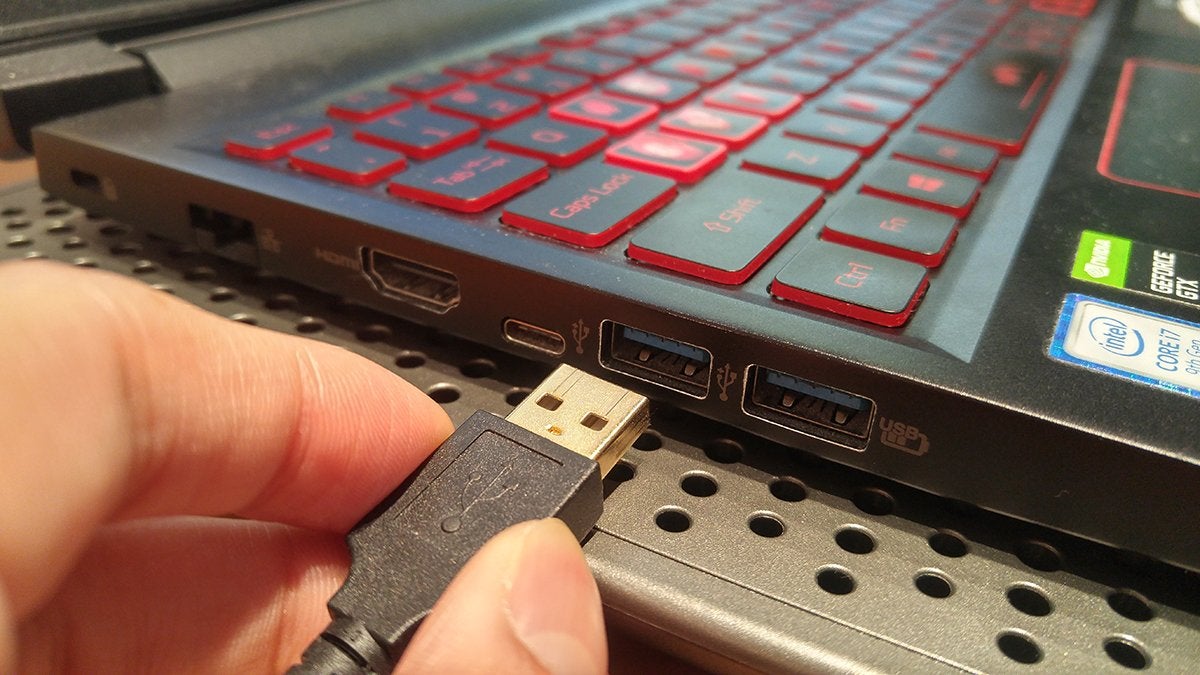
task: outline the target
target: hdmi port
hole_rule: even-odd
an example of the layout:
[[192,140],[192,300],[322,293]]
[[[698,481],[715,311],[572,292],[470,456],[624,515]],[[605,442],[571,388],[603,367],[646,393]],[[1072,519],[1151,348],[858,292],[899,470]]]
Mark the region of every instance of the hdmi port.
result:
[[374,289],[383,295],[400,300],[439,314],[444,313],[457,306],[461,300],[460,287],[457,277],[452,273],[414,261],[370,248],[362,248],[362,268]]
[[600,362],[603,367],[635,377],[701,399],[705,398],[708,392],[712,357],[709,351],[700,347],[611,321],[606,319],[601,326],[601,343]]
[[743,408],[747,414],[798,431],[860,449],[865,448],[870,429],[875,407],[871,400],[798,377],[753,364],[748,370],[743,400]]

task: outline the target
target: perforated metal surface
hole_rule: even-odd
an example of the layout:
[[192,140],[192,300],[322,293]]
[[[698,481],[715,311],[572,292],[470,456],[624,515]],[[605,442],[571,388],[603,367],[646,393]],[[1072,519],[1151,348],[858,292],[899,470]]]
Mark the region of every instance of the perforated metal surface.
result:
[[[585,546],[602,588],[613,627],[707,668],[734,671],[849,671],[1118,672],[1133,669],[1174,673],[1200,670],[1200,582],[1197,575],[951,503],[811,458],[660,405],[653,410],[653,425],[614,473],[601,525]],[[0,195],[0,258],[46,257],[129,275],[229,318],[340,344],[385,365],[424,389],[459,422],[480,407],[505,414],[550,368],[409,324],[138,232],[106,219],[93,218],[30,187]],[[619,668],[636,670],[643,663],[636,649],[615,659]]]

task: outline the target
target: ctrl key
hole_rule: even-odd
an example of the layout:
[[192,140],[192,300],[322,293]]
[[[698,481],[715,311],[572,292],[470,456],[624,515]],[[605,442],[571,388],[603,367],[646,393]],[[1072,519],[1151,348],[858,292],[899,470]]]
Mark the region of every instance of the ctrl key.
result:
[[803,248],[777,275],[771,285],[771,294],[778,298],[887,327],[897,327],[906,323],[928,287],[927,269],[920,265],[849,247],[818,240]]

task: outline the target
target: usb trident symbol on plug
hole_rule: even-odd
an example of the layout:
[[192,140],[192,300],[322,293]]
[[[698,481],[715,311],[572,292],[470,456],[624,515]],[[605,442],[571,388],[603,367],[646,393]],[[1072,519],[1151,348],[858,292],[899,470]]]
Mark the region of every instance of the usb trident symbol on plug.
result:
[[463,520],[469,510],[480,503],[498,499],[517,487],[517,482],[508,482],[508,477],[513,470],[513,465],[509,464],[485,484],[481,484],[484,476],[478,472],[472,473],[463,488],[460,498],[461,511],[456,514],[448,516],[441,521],[441,529],[447,533],[454,533],[462,527]]

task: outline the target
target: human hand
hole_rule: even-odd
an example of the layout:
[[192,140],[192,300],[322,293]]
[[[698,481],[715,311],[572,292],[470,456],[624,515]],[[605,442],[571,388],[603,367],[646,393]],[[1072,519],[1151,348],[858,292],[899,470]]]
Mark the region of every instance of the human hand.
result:
[[[0,344],[9,358],[0,367],[0,672],[279,672],[298,661],[300,652],[329,621],[324,604],[346,576],[348,562],[342,535],[423,460],[452,429],[445,413],[427,397],[388,371],[341,349],[220,319],[142,284],[105,273],[36,262],[0,264]],[[548,520],[515,525],[492,540],[461,571],[415,637],[398,669],[403,672],[605,672],[607,654],[598,594],[575,539],[561,522]]]

